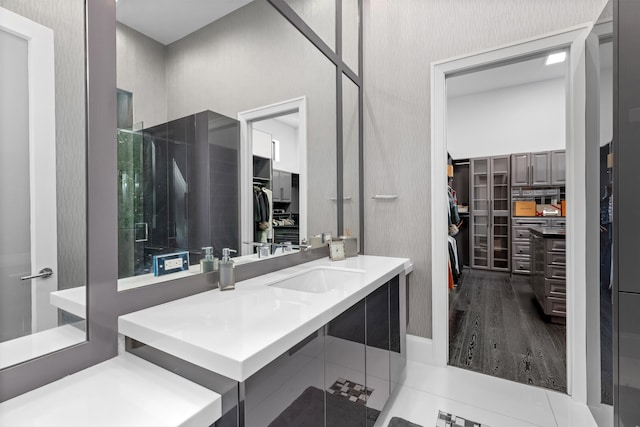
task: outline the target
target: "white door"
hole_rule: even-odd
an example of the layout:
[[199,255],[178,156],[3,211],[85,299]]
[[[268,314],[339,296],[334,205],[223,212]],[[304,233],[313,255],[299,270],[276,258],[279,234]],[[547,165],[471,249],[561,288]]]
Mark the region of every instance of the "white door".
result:
[[[57,311],[49,302],[49,294],[57,289],[56,161],[55,142],[54,39],[52,30],[0,7],[0,342],[57,326]],[[54,272],[50,277],[27,279],[26,276],[36,275],[46,267]]]

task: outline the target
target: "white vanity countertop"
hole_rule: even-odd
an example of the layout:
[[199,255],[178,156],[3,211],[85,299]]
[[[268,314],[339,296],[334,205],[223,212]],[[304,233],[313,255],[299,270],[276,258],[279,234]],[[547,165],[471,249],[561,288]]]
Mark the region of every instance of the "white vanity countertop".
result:
[[16,364],[42,356],[51,352],[82,343],[86,340],[86,333],[80,329],[72,325],[64,325],[10,340],[0,343],[0,370]]
[[[333,262],[325,258],[236,283],[236,289],[228,291],[212,290],[119,317],[119,333],[185,360],[240,382],[244,381],[260,369],[399,273],[411,271],[412,266],[409,259],[371,256],[360,256],[340,261]],[[279,288],[265,285],[305,271],[314,267],[324,267],[363,270],[356,279],[350,280],[325,293],[310,293]]]
[[[50,297],[50,303],[54,306],[81,318],[86,318],[86,286],[79,286],[77,287],[51,292]],[[118,279],[118,290],[119,292],[156,284],[191,276],[196,274],[200,274],[200,265],[192,265],[188,270],[156,277],[152,274],[146,274]],[[286,253],[281,251],[266,258],[259,258],[257,254],[240,256],[233,258],[237,265],[260,261],[264,259],[269,259],[287,255],[298,252],[296,249],[291,252]]]
[[126,353],[4,402],[0,404],[0,426],[83,427],[107,426],[112,427],[159,426],[176,426],[193,427],[209,425],[220,418],[222,412],[221,395],[130,354]]

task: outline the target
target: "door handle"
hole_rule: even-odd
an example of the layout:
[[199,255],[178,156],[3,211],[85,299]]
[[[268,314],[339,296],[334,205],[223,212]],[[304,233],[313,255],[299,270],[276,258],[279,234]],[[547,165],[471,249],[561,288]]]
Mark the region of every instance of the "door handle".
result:
[[21,280],[29,280],[37,278],[47,278],[53,275],[53,271],[52,269],[47,267],[40,270],[38,274],[21,277]]

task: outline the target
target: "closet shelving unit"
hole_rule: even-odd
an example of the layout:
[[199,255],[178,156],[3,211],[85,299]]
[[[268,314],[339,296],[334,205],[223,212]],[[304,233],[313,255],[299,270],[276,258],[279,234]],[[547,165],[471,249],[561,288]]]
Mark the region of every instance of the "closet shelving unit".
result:
[[471,264],[473,268],[488,269],[502,271],[510,271],[510,240],[509,236],[510,230],[510,190],[509,171],[510,161],[509,156],[489,157],[471,159],[471,176],[472,180],[471,205],[471,239],[472,243]]

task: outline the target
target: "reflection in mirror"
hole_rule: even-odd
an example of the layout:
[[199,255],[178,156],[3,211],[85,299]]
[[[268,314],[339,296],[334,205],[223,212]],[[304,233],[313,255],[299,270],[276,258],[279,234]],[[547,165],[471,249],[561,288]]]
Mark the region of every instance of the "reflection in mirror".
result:
[[360,224],[360,219],[359,202],[360,196],[359,163],[359,89],[357,85],[350,80],[344,73],[342,77],[343,93],[343,175],[343,193],[344,203],[343,207],[344,217],[344,231],[345,235],[359,238]]
[[56,306],[56,294],[65,289],[84,290],[86,279],[85,168],[86,139],[85,128],[85,5],[83,0],[70,0],[54,7],[43,7],[43,2],[36,0],[0,0],[0,124],[0,198],[2,202],[0,217],[0,369],[85,341],[86,322],[74,315],[73,308]]
[[[336,150],[335,66],[265,0],[237,1],[235,10],[221,10],[216,2],[207,2],[200,10],[187,11],[178,0],[159,8],[150,3],[122,0],[117,3],[116,45],[117,49],[119,197],[119,290],[198,272],[203,247],[213,246],[214,256],[220,257],[222,247],[229,247],[245,254],[253,254],[254,247],[241,242],[299,242],[310,234],[336,230]],[[192,267],[187,271],[157,278],[152,276],[154,255],[186,251]],[[304,110],[282,111],[270,117],[254,115],[243,130],[240,113],[260,111],[284,102],[304,99]],[[261,187],[270,193],[267,217],[258,217],[254,202],[255,189]],[[198,15],[198,19],[186,19],[177,25],[173,17],[192,12]],[[208,125],[199,126],[200,115],[210,116]],[[213,135],[219,126],[225,135]],[[207,156],[197,147],[209,147]]]
[[342,56],[345,63],[348,66],[357,74],[359,73],[359,27],[360,23],[359,8],[359,0],[342,0]]
[[336,41],[335,37],[336,33],[336,0],[284,0],[302,19],[331,49],[335,51]]
[[612,2],[608,1],[587,39],[586,46],[586,149],[587,246],[588,252],[586,293],[587,315],[587,400],[593,416],[602,427],[614,425],[613,402],[614,398],[613,347],[613,234],[614,230],[613,193],[613,155],[615,148],[613,137],[613,39]]
[[601,402],[608,405],[613,405],[613,305],[612,294],[613,272],[613,258],[612,254],[613,242],[613,119],[613,43],[611,38],[603,39],[599,46],[600,70],[600,80],[599,84],[600,92],[600,172],[599,177],[600,199],[600,332],[601,366]]

